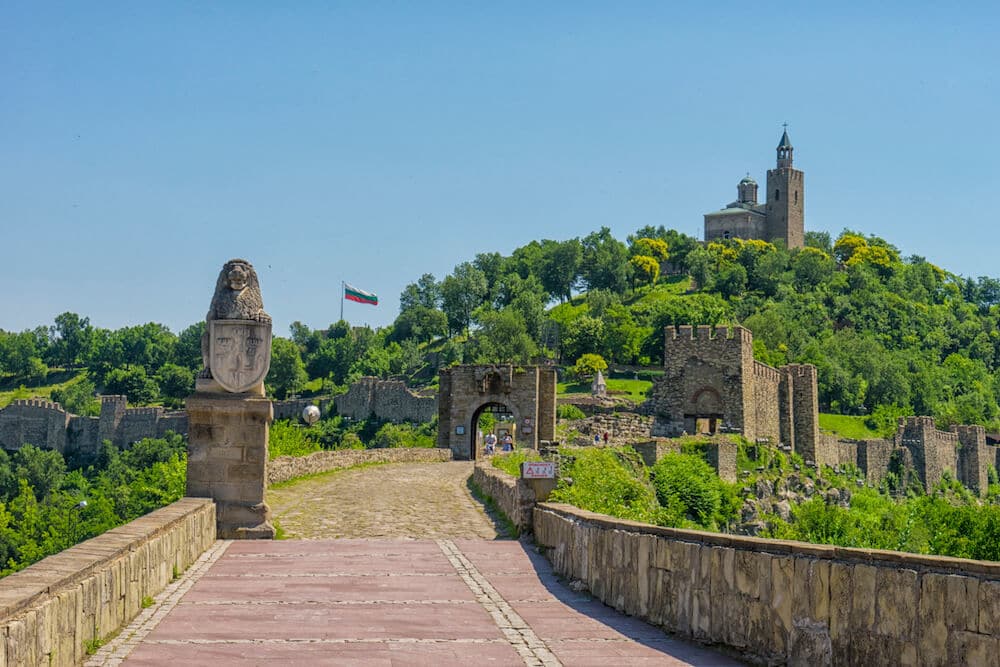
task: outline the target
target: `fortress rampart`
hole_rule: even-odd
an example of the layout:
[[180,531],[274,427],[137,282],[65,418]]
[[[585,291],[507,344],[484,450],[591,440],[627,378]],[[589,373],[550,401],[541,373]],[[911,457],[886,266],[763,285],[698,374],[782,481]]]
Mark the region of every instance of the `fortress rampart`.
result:
[[816,368],[810,365],[792,365],[776,368],[753,359],[753,341],[751,332],[742,326],[718,327],[681,325],[667,328],[664,337],[664,376],[654,384],[646,409],[656,417],[652,431],[653,436],[727,432],[739,432],[752,441],[765,440],[773,444],[784,443],[814,458],[818,438]]
[[380,380],[374,377],[363,377],[353,384],[347,393],[334,398],[338,414],[357,420],[367,419],[373,415],[380,419],[395,422],[431,422],[438,411],[437,398],[418,395],[407,387],[404,382],[397,380]]
[[1000,449],[987,444],[984,429],[979,426],[953,426],[948,430],[939,429],[932,418],[918,416],[901,419],[893,441],[883,439],[851,440],[819,434],[817,369],[809,364],[790,364],[776,369],[754,359],[752,332],[742,327],[681,326],[666,328],[664,339],[664,376],[656,381],[643,411],[655,417],[649,433],[653,436],[675,437],[684,434],[735,432],[750,440],[784,445],[802,456],[807,463],[819,466],[856,465],[865,475],[868,484],[879,485],[891,471],[901,475],[901,481],[912,475],[926,489],[930,490],[949,475],[981,495],[987,491],[989,466],[997,466]]
[[187,433],[187,415],[181,411],[167,411],[160,407],[128,408],[126,396],[109,395],[101,397],[101,411],[99,417],[79,416],[66,412],[59,404],[40,399],[16,400],[0,411],[0,447],[11,452],[26,444],[58,451],[64,455],[73,455],[88,459],[96,456],[101,442],[107,440],[122,449],[144,438],[162,437],[169,431],[182,434]]

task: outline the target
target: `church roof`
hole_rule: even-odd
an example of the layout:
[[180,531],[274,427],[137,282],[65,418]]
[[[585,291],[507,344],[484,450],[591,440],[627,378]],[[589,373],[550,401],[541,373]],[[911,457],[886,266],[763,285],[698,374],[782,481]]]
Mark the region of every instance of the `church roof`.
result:
[[729,216],[737,214],[746,214],[748,213],[753,215],[764,216],[761,212],[753,209],[734,205],[731,205],[724,209],[710,213],[705,214],[705,217],[718,217]]
[[756,185],[756,181],[748,175],[748,176],[744,177],[740,182],[740,184],[752,184]]
[[783,134],[779,144],[777,147],[778,149],[785,148],[793,148],[786,130],[783,133]]

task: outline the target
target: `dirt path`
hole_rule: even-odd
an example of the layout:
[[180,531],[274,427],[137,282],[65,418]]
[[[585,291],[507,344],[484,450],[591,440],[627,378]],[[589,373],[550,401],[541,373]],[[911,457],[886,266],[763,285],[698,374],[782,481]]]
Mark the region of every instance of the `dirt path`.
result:
[[479,502],[473,499],[467,485],[473,470],[472,462],[451,462],[445,463],[391,464],[339,471],[293,483],[267,492],[267,499],[273,514],[289,539],[354,538],[412,538],[416,539],[471,538],[495,539],[502,536]]

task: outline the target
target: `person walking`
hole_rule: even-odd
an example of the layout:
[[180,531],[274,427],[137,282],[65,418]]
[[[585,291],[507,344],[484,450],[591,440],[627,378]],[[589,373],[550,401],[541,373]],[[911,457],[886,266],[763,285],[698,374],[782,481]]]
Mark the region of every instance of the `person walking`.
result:
[[491,455],[495,453],[495,447],[497,440],[496,435],[490,431],[485,437],[484,441],[485,445],[485,452],[487,455]]

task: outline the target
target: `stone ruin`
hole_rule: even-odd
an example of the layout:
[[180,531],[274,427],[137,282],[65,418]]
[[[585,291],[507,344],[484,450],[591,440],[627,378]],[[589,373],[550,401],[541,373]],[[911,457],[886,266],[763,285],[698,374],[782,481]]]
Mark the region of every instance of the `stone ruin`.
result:
[[169,411],[159,407],[128,408],[126,396],[106,395],[101,397],[100,417],[80,416],[67,412],[60,404],[40,399],[16,400],[0,411],[0,448],[10,451],[16,450],[26,444],[57,451],[66,456],[73,456],[85,461],[96,457],[101,443],[106,440],[122,449],[141,439],[163,437],[168,431],[186,435],[188,428],[187,414],[182,411]]
[[976,493],[984,494],[988,487],[988,468],[1000,466],[1000,448],[987,444],[985,430],[980,426],[952,426],[948,432],[938,429],[931,417],[909,417],[901,420],[894,439],[849,440],[818,432],[818,394],[816,368],[811,365],[788,365],[776,369],[753,359],[752,332],[742,327],[684,326],[665,330],[664,376],[658,379],[643,410],[653,416],[650,436],[666,436],[737,433],[754,443],[762,443],[800,454],[808,465],[857,465],[871,485],[879,485],[891,470],[904,477],[914,474],[924,488],[930,490],[943,479],[946,471]]

